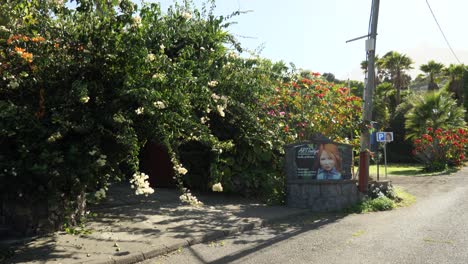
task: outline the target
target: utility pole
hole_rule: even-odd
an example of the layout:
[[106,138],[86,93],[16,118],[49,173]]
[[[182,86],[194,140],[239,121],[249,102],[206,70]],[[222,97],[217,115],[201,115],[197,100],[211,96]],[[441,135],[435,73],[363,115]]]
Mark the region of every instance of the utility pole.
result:
[[368,187],[370,152],[370,128],[372,116],[372,106],[373,92],[375,88],[375,52],[379,6],[380,0],[373,0],[372,4],[371,23],[371,31],[366,42],[366,49],[368,58],[367,83],[364,92],[363,117],[363,127],[361,131],[361,136],[359,174],[359,190],[362,192],[367,192]]

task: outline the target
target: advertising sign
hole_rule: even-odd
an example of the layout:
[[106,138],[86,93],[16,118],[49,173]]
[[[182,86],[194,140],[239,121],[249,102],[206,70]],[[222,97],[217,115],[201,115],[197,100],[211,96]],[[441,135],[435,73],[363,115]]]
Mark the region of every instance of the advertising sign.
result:
[[350,145],[335,143],[304,142],[303,144],[299,143],[292,146],[290,155],[294,155],[290,160],[294,163],[288,165],[292,171],[296,178],[320,180],[332,180],[351,179],[352,177],[351,171],[352,155],[352,149]]

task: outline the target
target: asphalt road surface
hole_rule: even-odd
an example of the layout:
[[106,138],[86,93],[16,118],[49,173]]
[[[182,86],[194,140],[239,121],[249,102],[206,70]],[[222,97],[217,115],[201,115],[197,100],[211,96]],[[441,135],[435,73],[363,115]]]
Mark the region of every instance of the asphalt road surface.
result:
[[416,196],[417,202],[411,206],[386,212],[359,214],[311,215],[280,222],[266,227],[216,241],[181,249],[167,255],[142,262],[146,264],[153,263],[252,263],[256,264],[267,263],[344,263],[348,264],[355,263],[412,263],[468,263],[468,176],[468,168],[452,175],[425,177],[391,177],[394,185],[399,186]]

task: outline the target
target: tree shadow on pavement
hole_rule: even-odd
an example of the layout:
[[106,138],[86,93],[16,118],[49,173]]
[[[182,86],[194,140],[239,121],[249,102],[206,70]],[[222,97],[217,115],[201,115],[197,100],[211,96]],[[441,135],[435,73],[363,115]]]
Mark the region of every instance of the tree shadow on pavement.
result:
[[233,238],[233,245],[245,245],[248,247],[212,261],[208,261],[193,248],[189,249],[193,256],[198,259],[200,263],[215,264],[230,263],[248,256],[255,253],[302,234],[303,233],[321,228],[326,225],[336,222],[345,217],[348,214],[340,213],[329,213],[313,214],[312,213],[288,219],[284,219],[280,221],[276,221],[266,226],[268,227],[260,230],[255,229],[243,233],[251,237],[257,237],[260,232],[264,238],[251,239]]
[[[47,261],[58,259],[63,263],[73,263],[88,260],[87,255],[104,258],[117,257],[122,253],[130,254],[159,247],[168,247],[177,243],[186,245],[211,239],[207,234],[218,231],[217,237],[227,235],[226,230],[233,230],[229,233],[251,229],[255,226],[259,226],[266,222],[273,227],[275,238],[264,241],[256,241],[261,244],[245,252],[235,255],[216,263],[224,263],[228,261],[272,245],[301,233],[335,221],[341,217],[337,215],[320,216],[309,223],[300,220],[296,217],[292,224],[290,220],[270,222],[270,221],[305,211],[301,209],[288,208],[283,206],[267,206],[256,201],[238,197],[231,197],[215,194],[201,194],[197,197],[206,204],[199,208],[181,204],[178,198],[179,194],[177,190],[169,189],[158,189],[154,194],[147,197],[141,197],[135,196],[129,186],[121,184],[110,189],[109,198],[105,203],[89,208],[98,216],[91,218],[85,227],[92,231],[90,234],[72,235],[59,232],[49,237],[41,237],[32,242],[16,246],[14,255],[11,263],[19,263],[36,260]],[[118,242],[124,249],[119,253],[113,245]],[[248,243],[240,241],[237,243]]]

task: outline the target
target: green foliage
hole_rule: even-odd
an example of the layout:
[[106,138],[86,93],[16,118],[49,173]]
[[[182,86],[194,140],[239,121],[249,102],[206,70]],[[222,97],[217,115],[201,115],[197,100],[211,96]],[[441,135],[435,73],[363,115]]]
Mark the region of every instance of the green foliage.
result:
[[350,208],[348,212],[359,213],[364,213],[380,211],[385,211],[394,209],[398,207],[403,207],[411,205],[416,201],[415,197],[407,192],[400,188],[393,188],[392,184],[387,186],[389,187],[385,189],[384,185],[376,184],[374,183],[369,186],[368,194],[367,198],[363,201]]
[[364,213],[366,212],[385,211],[394,209],[396,206],[394,201],[387,197],[384,196],[373,199],[370,199],[363,202],[360,206],[360,211]]
[[427,128],[431,128],[435,129],[440,128],[445,129],[461,127],[465,124],[464,118],[465,114],[465,110],[457,105],[456,101],[452,99],[450,95],[444,90],[438,92],[426,94],[422,96],[415,97],[413,102],[414,106],[405,116],[406,118],[405,127],[407,131],[406,138],[412,138],[417,137],[426,132]]
[[428,75],[429,79],[428,86],[428,91],[434,90],[438,90],[438,86],[436,82],[435,83],[435,78],[441,73],[444,67],[443,63],[438,63],[433,60],[431,60],[426,64],[424,64],[420,66],[420,70],[424,72]]
[[[56,1],[9,1],[0,3],[3,17],[0,37],[0,193],[13,197],[34,197],[62,210],[61,220],[66,222],[65,230],[76,234],[75,226],[84,214],[86,203],[84,197],[93,202],[103,198],[109,184],[139,174],[139,150],[148,142],[157,142],[168,150],[179,187],[196,187],[207,190],[215,183],[222,183],[226,192],[238,192],[263,199],[271,203],[282,202],[284,198],[283,145],[297,139],[304,139],[313,132],[320,132],[344,142],[346,137],[355,136],[360,118],[360,98],[351,95],[349,89],[326,81],[315,73],[312,80],[297,77],[283,62],[276,63],[254,56],[244,58],[239,56],[240,46],[227,31],[230,17],[213,16],[214,3],[208,3],[198,11],[190,0],[174,5],[164,13],[156,3],[142,5],[141,10],[131,1],[80,0],[71,8]],[[203,164],[195,162],[189,155],[198,152],[205,158]],[[195,177],[204,175],[200,183]]]

